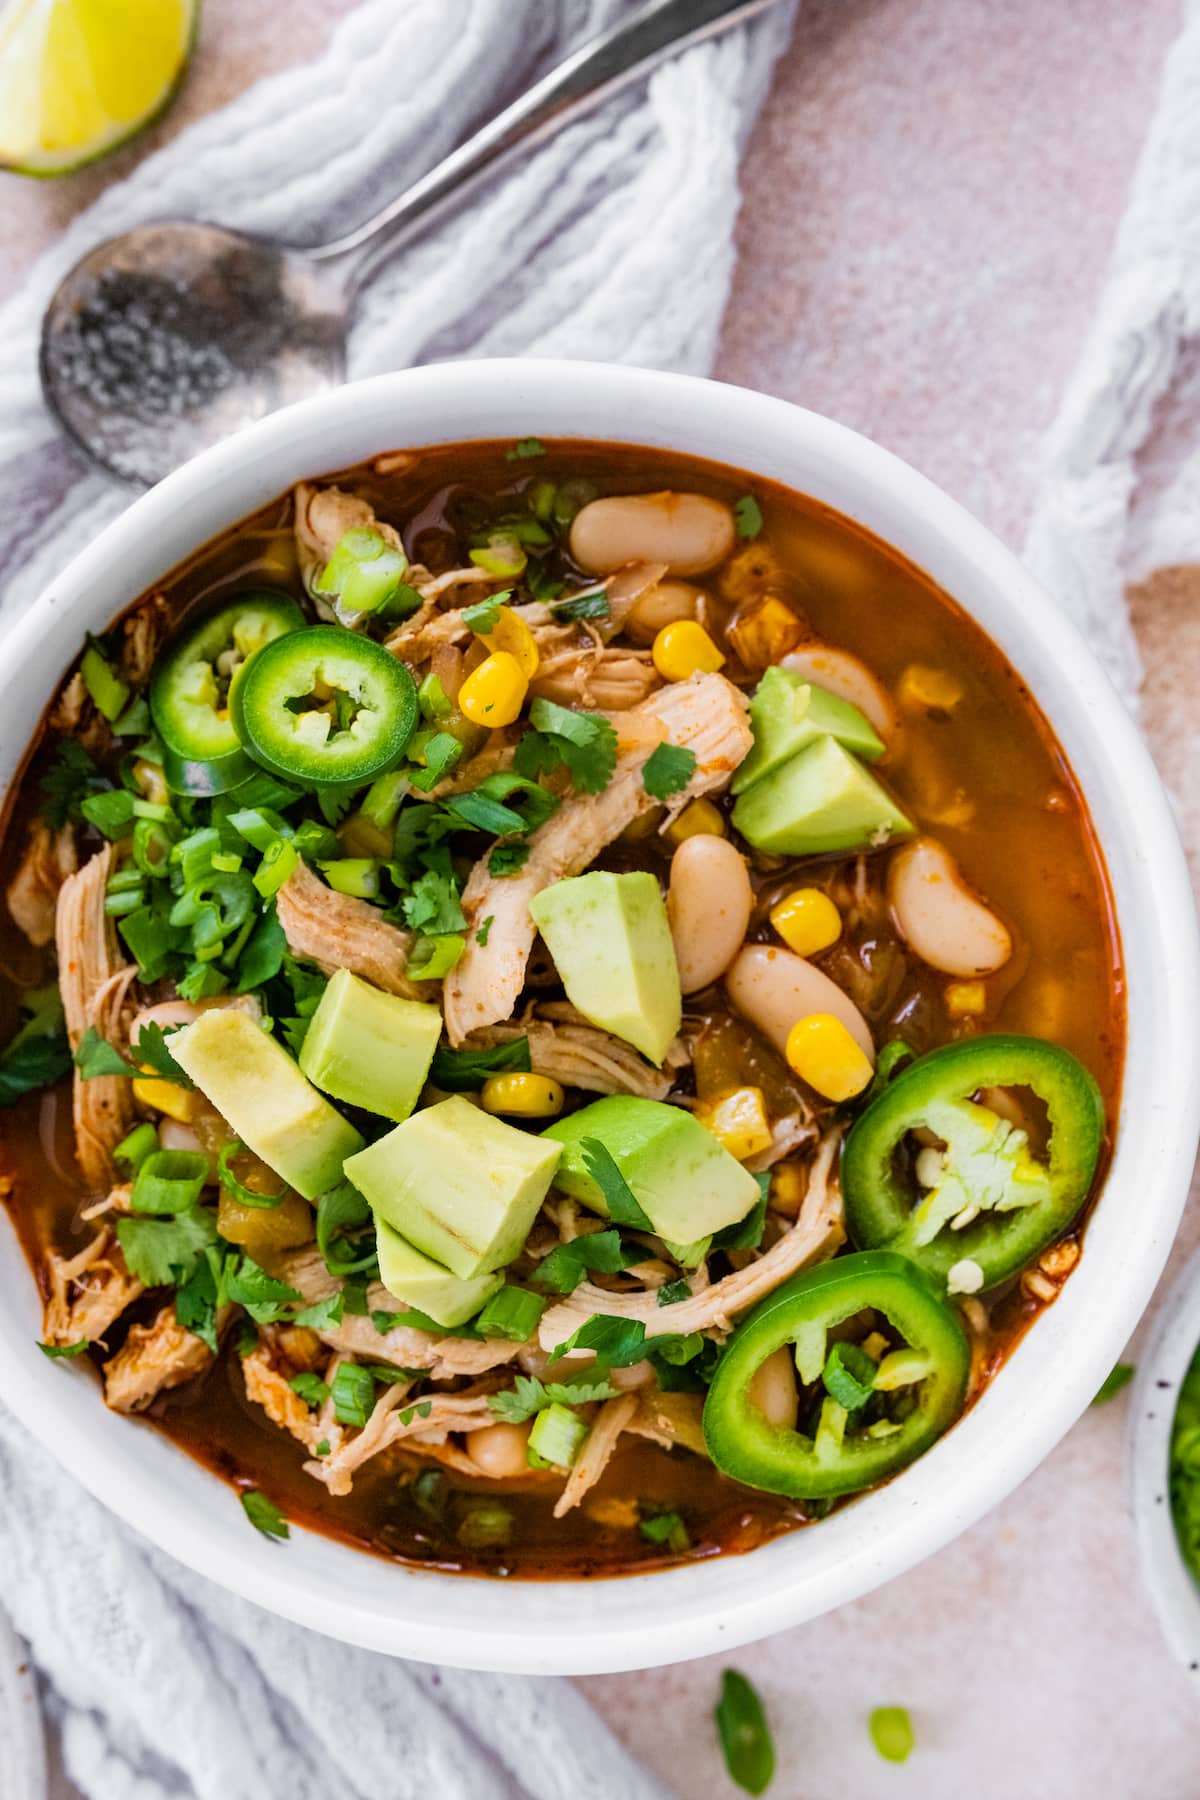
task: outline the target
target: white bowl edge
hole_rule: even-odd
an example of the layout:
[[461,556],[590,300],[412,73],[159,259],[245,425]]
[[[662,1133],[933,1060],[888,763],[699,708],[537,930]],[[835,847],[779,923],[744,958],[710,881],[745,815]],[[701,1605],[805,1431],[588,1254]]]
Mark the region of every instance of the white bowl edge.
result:
[[1145,748],[1092,654],[1007,550],[965,511],[906,464],[846,428],[768,397],[690,378],[594,364],[467,362],[372,378],[289,408],[206,453],[136,502],[69,566],[8,636],[0,688],[5,728],[0,777],[9,782],[45,703],[82,641],[192,550],[302,478],[353,464],[385,450],[478,438],[578,437],[683,450],[781,481],[844,512],[902,551],[972,613],[1006,653],[1046,712],[1083,788],[1108,859],[1129,976],[1129,1051],[1116,1154],[1079,1269],[970,1414],[910,1472],[820,1524],[740,1556],[622,1580],[512,1585],[402,1569],[299,1531],[284,1551],[250,1532],[231,1494],[154,1431],[104,1413],[87,1373],[40,1357],[35,1290],[20,1256],[0,1257],[0,1393],[27,1426],[105,1503],[186,1564],[288,1618],[380,1651],[463,1666],[564,1674],[647,1666],[722,1650],[820,1614],[901,1573],[979,1518],[1029,1474],[1080,1414],[1124,1346],[1164,1264],[1188,1188],[1200,1105],[1200,1057],[1191,1004],[1200,979],[1195,910],[1171,811]]

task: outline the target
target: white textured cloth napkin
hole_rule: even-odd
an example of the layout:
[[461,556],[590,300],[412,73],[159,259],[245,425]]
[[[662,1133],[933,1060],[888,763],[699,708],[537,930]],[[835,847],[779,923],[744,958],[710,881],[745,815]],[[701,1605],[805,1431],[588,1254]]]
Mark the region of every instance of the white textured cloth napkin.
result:
[[[625,1754],[568,1683],[436,1671],[349,1649],[279,1621],[198,1579],[134,1539],[0,1412],[0,1593],[44,1675],[49,1705],[59,1718],[67,1770],[90,1800],[256,1800],[285,1793],[292,1800],[416,1800],[656,1800],[663,1789]],[[84,541],[129,503],[130,491],[89,470],[59,437],[41,405],[36,376],[37,331],[44,304],[63,272],[93,243],[152,215],[194,215],[299,241],[317,241],[357,222],[582,39],[622,14],[622,0],[368,0],[345,20],[321,60],[266,81],[147,161],[74,223],[0,315],[0,621],[13,617]],[[739,152],[790,28],[794,6],[786,0],[760,21],[662,67],[651,81],[561,134],[372,284],[351,345],[352,375],[463,354],[529,353],[615,360],[704,373],[711,367],[733,264]]]

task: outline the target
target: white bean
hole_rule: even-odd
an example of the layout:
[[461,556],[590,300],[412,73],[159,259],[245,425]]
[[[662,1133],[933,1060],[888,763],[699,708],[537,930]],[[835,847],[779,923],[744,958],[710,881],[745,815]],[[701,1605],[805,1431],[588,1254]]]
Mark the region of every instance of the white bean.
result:
[[727,839],[701,833],[683,840],[672,857],[667,906],[683,994],[695,993],[717,979],[733,960],[744,940],[753,905],[752,887],[743,858]]
[[725,987],[734,1006],[784,1055],[790,1030],[799,1020],[815,1013],[829,1013],[843,1024],[872,1063],[876,1054],[870,1029],[855,1003],[825,973],[794,953],[765,944],[745,944],[725,974]]
[[638,644],[651,645],[659,630],[676,621],[702,619],[702,611],[706,597],[703,590],[686,581],[669,578],[657,582],[638,599],[626,622],[626,629]]
[[511,1479],[528,1472],[527,1449],[530,1428],[528,1424],[499,1423],[466,1434],[466,1446],[468,1453],[483,1473],[493,1479]]
[[889,872],[889,896],[896,923],[908,946],[931,967],[952,976],[966,977],[990,974],[1004,965],[1012,954],[1012,937],[1003,923],[969,888],[950,853],[934,838],[921,837],[904,847],[893,858]]
[[697,494],[667,492],[607,497],[592,501],[578,512],[570,530],[570,551],[577,563],[590,572],[607,574],[632,561],[662,561],[672,575],[693,575],[713,568],[731,553],[735,540],[735,524],[731,508],[716,500]]
[[761,1363],[749,1382],[748,1397],[750,1404],[758,1408],[772,1425],[795,1428],[798,1406],[798,1399],[794,1353],[790,1345],[782,1345]]
[[850,652],[822,644],[811,644],[790,652],[781,659],[782,666],[800,674],[803,678],[854,705],[864,714],[879,735],[889,747],[899,730],[899,713],[888,691],[868,667]]

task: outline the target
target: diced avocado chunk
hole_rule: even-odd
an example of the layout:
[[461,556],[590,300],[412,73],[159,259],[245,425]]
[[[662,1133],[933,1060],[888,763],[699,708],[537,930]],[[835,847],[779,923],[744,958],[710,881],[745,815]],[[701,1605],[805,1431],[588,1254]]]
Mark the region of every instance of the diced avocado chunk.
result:
[[553,1177],[559,1159],[560,1147],[505,1123],[457,1095],[419,1111],[375,1143],[347,1159],[345,1175],[366,1198],[377,1215],[419,1249],[465,1280],[501,1269],[518,1255]]
[[658,1235],[680,1245],[692,1244],[743,1219],[759,1200],[759,1187],[754,1177],[684,1108],[627,1096],[610,1096],[593,1103],[549,1127],[543,1136],[559,1140],[564,1147],[555,1183],[559,1188],[599,1213],[607,1212],[602,1190],[586,1168],[582,1140],[594,1137],[606,1147]]
[[913,835],[916,828],[873,775],[833,738],[824,737],[758,781],[736,801],[732,817],[735,827],[752,846],[769,853],[798,856],[867,849]]
[[310,1023],[300,1056],[300,1067],[314,1084],[335,1098],[398,1122],[410,1116],[420,1095],[443,1024],[439,1007],[383,993],[343,968],[330,978]]
[[542,935],[571,1002],[592,1023],[631,1044],[656,1065],[660,1065],[680,1028],[682,1012],[679,976],[668,918],[657,879],[647,871],[619,873],[596,871],[551,885],[530,901],[529,910]]
[[862,712],[847,701],[805,681],[799,674],[776,665],[766,670],[750,703],[749,711],[754,740],[751,750],[737,771],[730,786],[736,796],[824,735],[834,737],[844,748],[871,763],[883,754],[886,747]]
[[309,1082],[286,1050],[249,1014],[236,1006],[208,1010],[170,1039],[171,1054],[248,1148],[300,1194],[310,1200],[342,1181],[342,1162],[362,1148],[363,1138]]
[[437,1323],[449,1329],[462,1325],[479,1311],[504,1282],[503,1273],[485,1274],[462,1280],[444,1266],[423,1254],[382,1219],[377,1217],[376,1226],[380,1279],[390,1294],[425,1313]]

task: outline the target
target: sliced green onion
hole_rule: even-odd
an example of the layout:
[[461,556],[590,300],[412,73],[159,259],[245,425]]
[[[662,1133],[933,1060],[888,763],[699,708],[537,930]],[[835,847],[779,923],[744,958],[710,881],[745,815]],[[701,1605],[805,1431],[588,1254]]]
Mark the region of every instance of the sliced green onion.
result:
[[218,1159],[218,1174],[220,1185],[242,1204],[248,1207],[266,1210],[278,1207],[290,1189],[286,1183],[275,1193],[263,1193],[250,1189],[234,1174],[230,1165],[235,1156],[247,1153],[247,1147],[241,1140],[234,1138],[221,1149]]
[[568,526],[580,510],[598,496],[598,490],[595,484],[585,478],[573,478],[559,485],[556,492],[553,510],[553,522],[562,529]]
[[120,917],[138,910],[144,903],[144,891],[139,887],[138,889],[107,894],[104,905],[104,912],[111,917]]
[[330,1387],[312,1371],[303,1371],[290,1379],[289,1385],[310,1408],[317,1407],[323,1404],[330,1394]]
[[555,484],[547,478],[536,482],[528,492],[528,501],[530,509],[534,516],[543,521],[549,521],[553,516],[556,492]]
[[456,1530],[457,1541],[465,1548],[474,1550],[500,1547],[508,1543],[511,1537],[514,1522],[512,1512],[498,1501],[487,1500],[474,1503],[462,1516]]
[[152,877],[164,877],[167,873],[173,844],[173,840],[162,824],[152,820],[139,818],[134,828],[132,850],[135,865],[144,875]]
[[112,1153],[114,1160],[128,1165],[133,1172],[137,1172],[149,1156],[159,1148],[158,1134],[154,1125],[147,1121],[142,1121],[114,1148]]
[[848,1412],[865,1405],[874,1389],[877,1371],[877,1366],[873,1358],[860,1346],[849,1342],[837,1341],[831,1348],[822,1373],[822,1379],[827,1392],[836,1402]]
[[540,1466],[532,1459],[537,1458],[544,1463],[563,1468],[573,1466],[590,1428],[575,1410],[556,1402],[537,1413],[529,1438],[527,1450],[532,1466]]
[[367,791],[359,807],[360,812],[378,831],[386,833],[393,826],[401,805],[409,790],[408,776],[402,770],[394,770],[377,777]]
[[507,531],[498,531],[489,534],[485,545],[469,552],[470,561],[491,576],[502,579],[516,578],[524,572],[527,561],[525,550],[515,535]]
[[380,891],[379,862],[372,858],[343,858],[331,861],[321,861],[319,865],[330,887],[341,894],[368,900],[377,898]]
[[210,874],[214,866],[213,855],[221,851],[221,837],[219,831],[212,827],[207,827],[190,834],[176,844],[173,851],[173,859],[178,865],[184,887],[189,888]]
[[318,591],[335,599],[339,614],[349,616],[380,612],[398,597],[409,564],[404,551],[389,542],[378,529],[369,526],[353,528],[342,535],[329,561],[315,580]]
[[730,1778],[751,1795],[762,1795],[771,1783],[775,1770],[775,1755],[772,1736],[761,1699],[749,1681],[736,1670],[728,1669],[723,1672],[720,1698],[715,1711],[715,1721]]
[[335,1417],[340,1424],[361,1427],[365,1426],[374,1406],[375,1382],[372,1372],[358,1363],[344,1362],[338,1366],[331,1388]]
[[428,980],[441,979],[455,967],[465,948],[465,937],[457,932],[432,936],[420,936],[416,940],[406,966],[406,972],[412,980]]
[[499,1337],[522,1343],[526,1342],[533,1336],[547,1303],[545,1299],[515,1286],[504,1286],[492,1297],[473,1323],[481,1337]]
[[282,838],[286,839],[292,837],[292,829],[279,814],[268,808],[244,808],[230,814],[228,822],[233,829],[256,849],[265,853],[277,841]]
[[869,1717],[869,1731],[875,1748],[881,1757],[893,1763],[904,1763],[915,1747],[915,1736],[911,1718],[906,1708],[895,1706],[874,1708]]
[[144,798],[135,797],[133,801],[133,814],[135,818],[163,823],[173,820],[175,816],[173,808],[169,804],[153,802]]
[[463,754],[464,747],[461,741],[450,733],[441,731],[417,735],[424,739],[414,750],[415,741],[409,748],[409,756],[424,765],[409,772],[409,781],[414,788],[426,793],[457,765]]
[[[453,706],[438,676],[431,672],[423,678],[418,688],[418,700],[423,718],[431,722],[446,718],[453,712]],[[386,776],[378,780],[387,780]]]
[[89,642],[79,666],[86,689],[97,709],[110,723],[119,718],[129,697],[130,689],[119,677],[94,642]]
[[133,890],[142,891],[142,872],[128,863],[112,872],[108,880],[106,890],[109,894]]
[[243,864],[243,856],[235,852],[218,851],[213,853],[211,860],[212,867],[215,871],[225,873],[234,873],[240,870]]
[[266,899],[273,897],[289,878],[298,866],[300,857],[293,843],[278,837],[265,852],[259,867],[252,878],[256,890]]
[[139,1165],[131,1196],[131,1210],[137,1213],[158,1214],[175,1214],[188,1211],[197,1202],[209,1176],[209,1158],[200,1152],[160,1150],[147,1155]]
[[639,1532],[644,1539],[653,1544],[666,1546],[673,1554],[684,1555],[691,1547],[690,1535],[679,1511],[668,1511],[652,1514],[639,1522]]
[[[119,717],[110,724],[114,736],[148,736],[152,730],[152,721],[147,700],[142,696],[136,696],[126,707]],[[146,756],[146,749],[142,748],[138,753]],[[151,760],[160,760],[161,753]]]

